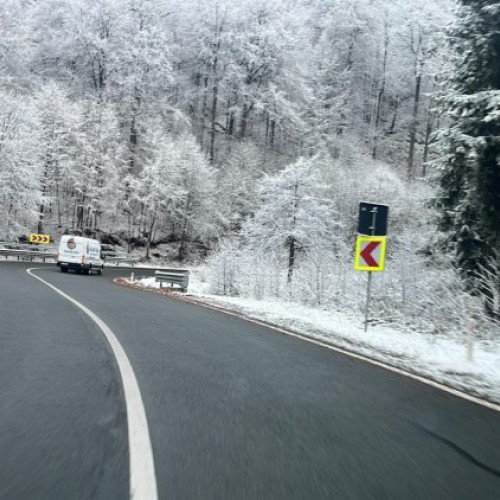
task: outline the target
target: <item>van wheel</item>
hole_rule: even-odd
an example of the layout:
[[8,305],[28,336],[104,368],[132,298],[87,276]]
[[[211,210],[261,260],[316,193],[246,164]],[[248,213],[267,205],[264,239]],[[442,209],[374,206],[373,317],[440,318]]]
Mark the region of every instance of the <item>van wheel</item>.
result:
[[83,271],[82,271],[84,275],[90,275],[90,269],[83,269]]
[[101,266],[101,268],[97,270],[97,273],[98,275],[102,275],[102,271],[103,269]]
[[61,272],[66,273],[68,272],[68,268],[64,267],[59,268],[61,269]]

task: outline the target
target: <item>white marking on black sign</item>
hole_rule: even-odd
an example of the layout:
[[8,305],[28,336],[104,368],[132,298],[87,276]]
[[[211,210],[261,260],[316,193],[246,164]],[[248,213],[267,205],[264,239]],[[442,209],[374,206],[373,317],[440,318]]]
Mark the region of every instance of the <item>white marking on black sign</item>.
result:
[[38,268],[30,268],[26,272],[52,289],[80,309],[92,319],[102,331],[111,347],[118,364],[123,386],[127,412],[129,449],[130,494],[130,498],[136,500],[157,500],[158,496],[152,448],[145,410],[138,383],[129,360],[122,346],[110,328],[94,313],[85,306],[51,284],[31,272]]

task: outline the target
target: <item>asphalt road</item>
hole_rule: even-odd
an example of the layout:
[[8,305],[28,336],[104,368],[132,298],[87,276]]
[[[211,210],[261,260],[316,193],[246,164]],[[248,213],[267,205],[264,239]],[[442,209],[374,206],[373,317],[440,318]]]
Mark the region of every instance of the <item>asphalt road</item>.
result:
[[114,357],[100,329],[77,308],[26,273],[27,267],[39,267],[37,274],[91,309],[114,331],[132,364],[144,401],[153,450],[159,499],[403,499],[498,500],[500,496],[500,414],[412,380],[328,350],[215,311],[114,285],[110,279],[124,272],[107,270],[102,277],[60,273],[54,266],[8,262],[0,264],[0,499],[127,499],[129,484],[127,422],[123,392]]

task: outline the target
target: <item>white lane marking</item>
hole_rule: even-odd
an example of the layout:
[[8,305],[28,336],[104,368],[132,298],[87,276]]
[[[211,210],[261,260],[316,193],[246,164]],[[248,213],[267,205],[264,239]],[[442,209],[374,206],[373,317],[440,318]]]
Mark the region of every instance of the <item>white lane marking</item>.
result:
[[152,448],[145,411],[138,383],[129,360],[122,346],[110,328],[95,314],[85,306],[48,282],[31,272],[39,268],[30,268],[26,272],[40,281],[68,300],[90,317],[98,326],[104,334],[111,347],[117,362],[122,380],[127,411],[129,450],[130,498],[134,500],[157,500],[158,496]]
[[297,338],[303,341],[311,343],[364,362],[371,364],[430,386],[458,397],[488,408],[495,411],[500,412],[500,405],[468,394],[435,381],[412,373],[384,363],[376,360],[313,338],[283,329],[279,327],[251,318],[243,316],[242,315],[220,307],[201,302],[199,300],[179,299],[181,301],[197,305],[229,315],[237,317],[239,319],[262,326],[286,335]]

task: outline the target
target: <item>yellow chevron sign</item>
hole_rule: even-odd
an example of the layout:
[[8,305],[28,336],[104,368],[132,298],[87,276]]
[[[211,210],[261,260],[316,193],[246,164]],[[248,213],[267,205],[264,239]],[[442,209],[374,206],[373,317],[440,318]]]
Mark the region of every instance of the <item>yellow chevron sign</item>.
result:
[[39,234],[31,233],[30,236],[29,241],[30,243],[43,244],[49,244],[50,242],[50,235],[44,234]]
[[355,264],[355,269],[359,271],[384,271],[385,263],[386,243],[388,239],[384,236],[358,236],[356,245]]

